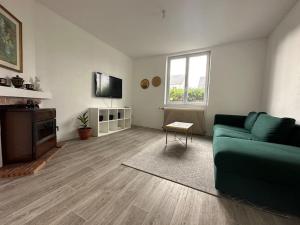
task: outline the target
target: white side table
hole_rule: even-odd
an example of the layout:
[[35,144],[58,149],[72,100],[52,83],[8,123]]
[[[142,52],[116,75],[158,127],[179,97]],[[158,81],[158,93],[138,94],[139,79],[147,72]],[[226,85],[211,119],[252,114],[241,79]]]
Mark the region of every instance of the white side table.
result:
[[[192,142],[192,129],[191,129],[194,124],[193,123],[175,122],[174,122],[165,126],[166,134],[166,146],[168,143],[168,131],[180,131],[185,133],[186,135],[185,147],[187,148],[188,133],[189,135],[190,133],[191,139]],[[175,139],[176,137],[176,132],[175,134]]]

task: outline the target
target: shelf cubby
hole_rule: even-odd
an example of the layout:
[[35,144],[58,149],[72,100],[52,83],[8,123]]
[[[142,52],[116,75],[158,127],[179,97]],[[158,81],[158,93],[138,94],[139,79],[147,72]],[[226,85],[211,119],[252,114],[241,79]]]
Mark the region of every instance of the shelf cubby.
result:
[[[106,110],[99,110],[99,122],[108,121],[108,111]],[[103,118],[101,121],[101,116]]]
[[125,126],[124,124],[125,128],[126,129],[131,128],[131,120],[129,119],[125,119],[124,123],[125,121]]
[[117,119],[124,119],[125,115],[125,109],[118,109],[118,114],[120,114],[120,118]]
[[120,119],[119,121],[118,119],[118,129],[120,129],[120,130],[125,128],[125,123],[124,119]]
[[[116,120],[118,119],[118,109],[110,109],[108,110],[109,114],[108,112],[109,116],[108,114],[109,117],[109,120]],[[113,118],[111,119],[111,115]]]
[[128,108],[123,109],[125,110],[125,119],[130,119],[131,117],[131,110],[132,109]]
[[104,134],[109,132],[109,122],[107,121],[103,122],[100,122],[98,126],[99,126],[99,133],[103,133]]

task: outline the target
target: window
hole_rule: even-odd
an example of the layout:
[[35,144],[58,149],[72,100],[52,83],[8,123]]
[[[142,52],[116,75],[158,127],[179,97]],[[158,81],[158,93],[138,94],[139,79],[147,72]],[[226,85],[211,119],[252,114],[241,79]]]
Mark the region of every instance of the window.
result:
[[165,100],[165,104],[206,104],[208,97],[208,87],[209,79],[208,79],[210,60],[210,52],[204,52],[191,54],[168,57],[167,71],[167,82]]

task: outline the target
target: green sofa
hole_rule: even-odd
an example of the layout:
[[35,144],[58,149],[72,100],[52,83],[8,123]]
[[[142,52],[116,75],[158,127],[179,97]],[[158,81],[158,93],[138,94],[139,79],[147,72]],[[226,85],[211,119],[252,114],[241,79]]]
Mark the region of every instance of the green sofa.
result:
[[300,126],[295,124],[295,120],[288,118],[279,118],[273,117],[265,113],[259,113],[251,112],[248,116],[226,115],[219,114],[215,116],[213,146],[215,170],[215,187],[220,191],[231,196],[247,200],[260,206],[299,215],[300,209]]

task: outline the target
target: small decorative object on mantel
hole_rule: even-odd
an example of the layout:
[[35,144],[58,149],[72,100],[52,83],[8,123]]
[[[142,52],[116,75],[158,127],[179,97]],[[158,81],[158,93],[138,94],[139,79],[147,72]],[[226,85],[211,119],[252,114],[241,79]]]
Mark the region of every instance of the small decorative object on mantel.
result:
[[39,102],[31,99],[28,99],[26,104],[26,108],[31,109],[39,109]]
[[10,80],[6,78],[0,78],[0,85],[3,86],[10,87],[11,85]]
[[34,85],[32,84],[25,84],[25,88],[28,90],[34,90]]
[[87,113],[88,113],[87,111],[85,112],[77,118],[81,123],[81,128],[78,129],[78,133],[80,138],[80,140],[86,140],[90,138],[88,137],[91,137],[92,132],[92,128],[88,127],[88,117]]
[[40,88],[41,84],[40,86],[40,80],[36,75],[34,79],[32,78],[31,77],[29,82],[34,85],[34,90],[37,91],[42,91],[41,86]]
[[149,86],[149,80],[147,79],[143,79],[140,83],[141,88],[143,89],[147,89]]
[[6,9],[0,4],[0,61],[0,66],[7,69],[13,70],[19,72],[23,72],[23,59],[22,36],[22,23]]
[[23,87],[24,79],[20,77],[17,75],[16,76],[11,78],[12,84],[13,84],[15,88],[22,88]]
[[152,81],[152,85],[155,87],[159,87],[161,83],[161,78],[158,76],[154,76],[156,77],[153,77]]

